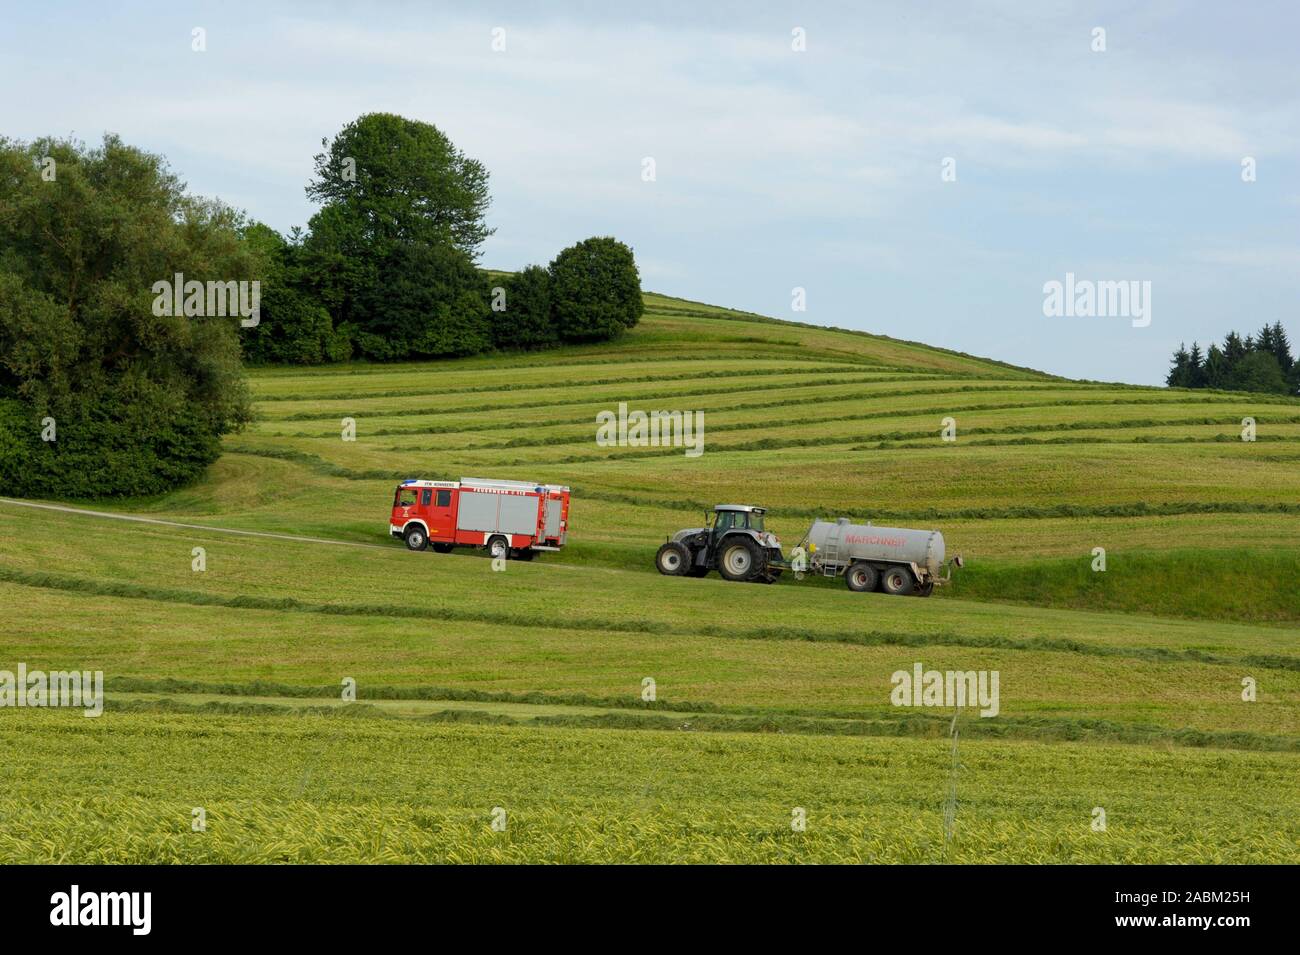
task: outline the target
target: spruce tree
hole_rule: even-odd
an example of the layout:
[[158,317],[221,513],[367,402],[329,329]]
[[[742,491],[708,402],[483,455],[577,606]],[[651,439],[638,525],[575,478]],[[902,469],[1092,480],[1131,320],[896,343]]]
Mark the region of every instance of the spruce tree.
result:
[[1204,359],[1198,343],[1194,341],[1188,357],[1189,375],[1189,383],[1188,387],[1197,388],[1205,387],[1204,369],[1203,365]]
[[1203,378],[1205,387],[1212,388],[1223,388],[1226,381],[1226,362],[1223,352],[1217,344],[1211,344],[1207,352],[1203,368]]
[[1265,324],[1257,334],[1254,340],[1254,350],[1266,352],[1272,354],[1276,357],[1275,352],[1274,331],[1271,325]]
[[1166,384],[1170,387],[1190,387],[1190,358],[1184,343],[1180,343],[1179,347],[1174,354],[1170,369],[1167,375]]
[[1294,358],[1291,352],[1290,343],[1282,324],[1279,320],[1272,328],[1272,350],[1284,374],[1289,374],[1295,362]]

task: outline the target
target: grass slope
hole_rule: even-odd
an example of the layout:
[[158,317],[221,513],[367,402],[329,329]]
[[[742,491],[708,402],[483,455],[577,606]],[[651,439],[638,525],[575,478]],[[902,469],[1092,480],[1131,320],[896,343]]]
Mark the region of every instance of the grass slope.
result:
[[[258,416],[199,485],[155,499],[88,505],[202,527],[131,523],[0,503],[0,667],[103,669],[110,691],[104,716],[0,709],[0,734],[15,757],[0,766],[0,861],[1297,861],[1299,718],[1300,402],[1284,398],[1067,381],[1000,363],[873,335],[800,325],[649,294],[645,320],[621,342],[450,362],[265,369],[251,374]],[[787,579],[770,588],[658,577],[649,560],[662,538],[723,499],[768,505],[770,526],[792,545],[816,516],[937,526],[970,566],[931,601],[851,594],[838,582]],[[530,478],[574,487],[570,546],[500,573],[477,554],[408,554],[385,533],[393,482],[411,476]],[[999,671],[999,716],[963,715],[957,766],[947,736],[953,712],[891,706],[891,675],[920,661],[926,668]],[[633,408],[705,411],[706,451],[597,447],[594,416],[625,401]],[[223,533],[221,528],[369,545],[359,548]],[[192,807],[208,810],[208,832],[190,831]],[[957,827],[945,849],[944,815],[956,801]],[[1257,420],[1258,441],[1239,440],[1243,417]],[[793,808],[808,810],[807,832],[790,829]],[[957,441],[940,440],[942,418],[957,420]],[[494,806],[507,810],[506,832],[488,826]],[[1092,830],[1093,807],[1107,810],[1108,831]],[[1106,573],[1091,570],[1095,547],[1106,548]],[[356,441],[342,441],[342,418],[356,421]],[[355,682],[356,703],[339,699],[344,681]],[[192,569],[194,547],[205,548],[206,570]]]

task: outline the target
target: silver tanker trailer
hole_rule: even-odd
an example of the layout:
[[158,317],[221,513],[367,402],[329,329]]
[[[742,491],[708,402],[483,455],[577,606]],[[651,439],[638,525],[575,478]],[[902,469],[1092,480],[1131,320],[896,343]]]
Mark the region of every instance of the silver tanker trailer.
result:
[[939,531],[910,529],[851,523],[847,517],[833,521],[815,520],[801,543],[807,568],[810,572],[826,576],[844,575],[849,589],[859,593],[879,589],[888,594],[929,596],[936,585],[946,583],[951,577],[952,566],[962,567],[962,558],[958,555],[945,564],[945,540]]

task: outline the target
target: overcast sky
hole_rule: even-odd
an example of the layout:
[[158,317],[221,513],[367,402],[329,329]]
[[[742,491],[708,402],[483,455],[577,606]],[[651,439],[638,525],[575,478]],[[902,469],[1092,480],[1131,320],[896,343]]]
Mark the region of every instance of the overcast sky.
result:
[[[482,265],[506,269],[547,262],[560,248],[593,234],[612,234],[634,247],[646,289],[813,323],[869,330],[1079,377],[1158,384],[1175,345],[1279,320],[1300,340],[1300,65],[1300,7],[1293,3],[900,3],[626,4],[543,4],[122,3],[7,4],[0,25],[1,134],[22,139],[54,133],[96,142],[106,130],[164,156],[193,192],[220,197],[282,231],[306,223],[313,210],[303,191],[322,140],[365,111],[391,111],[435,124],[490,170],[493,199]],[[1151,282],[1150,324],[1139,328],[1127,317],[1044,317],[1044,285],[1069,272],[1079,280]],[[806,289],[806,312],[791,311],[794,288]],[[1257,181],[1243,182],[1244,158],[1254,159]],[[192,50],[194,28],[205,30],[206,51]],[[944,158],[954,159],[955,182],[943,179]],[[646,157],[654,158],[655,181],[643,180]]]

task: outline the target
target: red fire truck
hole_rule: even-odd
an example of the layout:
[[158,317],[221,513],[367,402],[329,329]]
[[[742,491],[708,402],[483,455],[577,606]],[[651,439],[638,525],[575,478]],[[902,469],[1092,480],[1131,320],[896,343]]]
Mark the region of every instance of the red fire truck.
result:
[[397,486],[390,520],[390,535],[404,540],[408,549],[419,552],[431,543],[435,551],[447,553],[457,546],[486,547],[493,557],[531,560],[537,551],[558,551],[566,541],[570,493],[569,487],[512,481],[463,478],[458,482],[408,479]]

